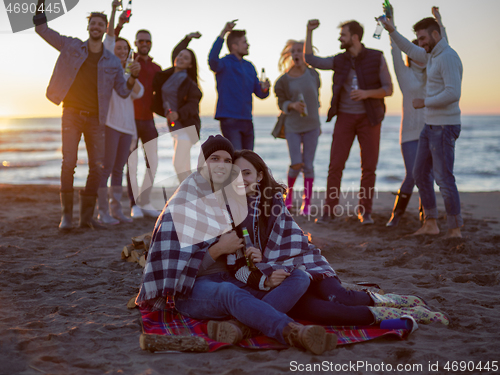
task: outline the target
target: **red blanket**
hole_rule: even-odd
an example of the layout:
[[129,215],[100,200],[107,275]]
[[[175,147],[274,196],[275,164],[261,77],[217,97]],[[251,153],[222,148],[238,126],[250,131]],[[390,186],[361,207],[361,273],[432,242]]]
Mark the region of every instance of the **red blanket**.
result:
[[[180,314],[175,310],[167,310],[151,311],[147,309],[140,309],[143,323],[143,331],[147,334],[170,335],[188,335],[199,336],[205,339],[209,345],[209,351],[211,352],[231,344],[221,343],[210,339],[207,335],[207,326],[208,320],[197,320],[186,317]],[[380,329],[378,326],[325,326],[326,331],[337,334],[338,340],[337,345],[345,345],[374,339],[386,335],[395,335],[401,339],[405,339],[410,334],[410,330],[397,329],[393,330]],[[261,335],[244,340],[238,344],[238,346],[251,349],[285,349],[288,347],[273,339]]]

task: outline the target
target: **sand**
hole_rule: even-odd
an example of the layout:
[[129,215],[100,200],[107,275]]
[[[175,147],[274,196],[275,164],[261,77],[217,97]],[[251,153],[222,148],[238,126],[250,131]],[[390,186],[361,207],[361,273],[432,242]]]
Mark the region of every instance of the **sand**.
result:
[[[387,373],[388,365],[423,366],[395,373],[454,373],[443,368],[465,360],[469,366],[499,360],[500,346],[499,290],[500,248],[500,192],[461,193],[464,220],[463,239],[445,239],[441,236],[407,237],[419,227],[416,196],[399,228],[391,230],[384,227],[392,209],[393,197],[388,193],[379,193],[374,205],[375,226],[361,226],[354,217],[344,216],[329,227],[321,227],[300,217],[297,221],[323,251],[344,282],[369,281],[377,283],[387,292],[420,294],[434,308],[446,312],[453,322],[447,327],[439,324],[423,325],[406,340],[387,338],[341,347],[322,356],[315,356],[293,349],[278,351],[252,351],[232,347],[212,353],[173,353],[153,354],[139,349],[140,321],[139,311],[126,309],[126,302],[138,292],[142,269],[139,264],[121,261],[120,254],[122,247],[130,242],[130,238],[152,230],[155,220],[146,218],[100,231],[76,229],[67,234],[58,232],[59,212],[58,188],[54,186],[0,186],[0,374],[272,374],[287,373],[302,366],[320,364],[331,366],[360,364],[364,367],[351,367],[351,374]],[[439,226],[444,229],[445,223],[442,199],[438,196],[440,213]],[[440,371],[432,372],[429,367],[438,364]]]

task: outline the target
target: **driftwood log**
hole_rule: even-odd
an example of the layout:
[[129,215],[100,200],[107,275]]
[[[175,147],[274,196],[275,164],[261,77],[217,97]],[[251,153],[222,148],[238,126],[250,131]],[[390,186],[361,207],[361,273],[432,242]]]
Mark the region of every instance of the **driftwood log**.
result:
[[150,351],[150,352],[171,350],[172,351],[203,352],[207,352],[209,349],[209,345],[203,338],[196,336],[160,335],[141,334],[140,339],[140,345],[141,349]]

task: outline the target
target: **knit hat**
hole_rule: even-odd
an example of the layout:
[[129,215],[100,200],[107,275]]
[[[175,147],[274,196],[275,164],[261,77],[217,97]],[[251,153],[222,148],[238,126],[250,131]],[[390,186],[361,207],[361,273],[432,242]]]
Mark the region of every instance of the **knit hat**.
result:
[[[227,151],[230,155],[232,159],[234,155],[234,149],[232,143],[226,138],[221,135],[214,135],[216,136],[211,135],[201,146],[202,155],[200,153],[199,166],[200,168],[208,158],[215,152],[221,150]],[[204,160],[200,160],[203,154]]]

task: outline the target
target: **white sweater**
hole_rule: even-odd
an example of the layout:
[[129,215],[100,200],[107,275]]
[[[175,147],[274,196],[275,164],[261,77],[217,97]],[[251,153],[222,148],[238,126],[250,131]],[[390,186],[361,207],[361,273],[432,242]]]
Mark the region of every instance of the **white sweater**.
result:
[[424,114],[425,124],[432,125],[456,125],[461,124],[459,102],[461,94],[461,85],[463,70],[461,61],[457,53],[448,45],[447,41],[443,37],[428,55],[424,49],[413,44],[396,31],[393,31],[390,35],[392,40],[412,59],[427,64],[427,79]]

